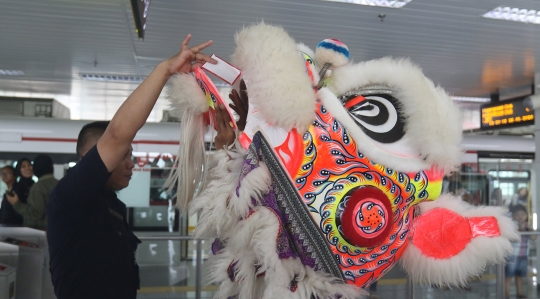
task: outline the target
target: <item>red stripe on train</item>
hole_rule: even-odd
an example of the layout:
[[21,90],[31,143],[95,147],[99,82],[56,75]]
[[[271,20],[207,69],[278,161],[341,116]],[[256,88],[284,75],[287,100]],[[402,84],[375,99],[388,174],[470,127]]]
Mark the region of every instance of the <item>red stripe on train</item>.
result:
[[[22,137],[22,141],[29,141],[50,142],[77,142],[77,139],[69,138],[52,138],[32,137]],[[131,143],[136,144],[154,144],[177,145],[180,143],[177,141],[165,141],[145,140],[135,140]]]

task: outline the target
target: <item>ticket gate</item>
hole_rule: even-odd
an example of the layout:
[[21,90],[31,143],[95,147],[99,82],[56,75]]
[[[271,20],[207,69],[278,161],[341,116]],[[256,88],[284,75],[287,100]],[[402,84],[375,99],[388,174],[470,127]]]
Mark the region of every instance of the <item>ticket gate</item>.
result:
[[16,269],[16,281],[15,288],[16,298],[20,299],[27,298],[52,299],[56,298],[54,292],[49,270],[49,255],[46,234],[44,231],[23,227],[0,227],[0,243],[18,247],[18,263],[15,265]]

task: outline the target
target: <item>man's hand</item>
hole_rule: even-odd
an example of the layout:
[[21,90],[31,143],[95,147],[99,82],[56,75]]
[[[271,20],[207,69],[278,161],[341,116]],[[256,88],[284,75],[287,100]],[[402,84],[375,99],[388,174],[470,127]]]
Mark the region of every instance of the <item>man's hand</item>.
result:
[[227,146],[233,143],[236,137],[235,131],[232,126],[231,119],[229,115],[227,110],[224,105],[218,105],[215,110],[216,116],[216,123],[218,132],[214,140],[216,149],[217,150],[223,149],[224,146]]
[[166,61],[169,74],[171,76],[177,73],[187,73],[192,72],[195,68],[199,67],[205,63],[208,62],[215,64],[218,62],[211,57],[199,52],[212,44],[211,40],[193,47],[189,49],[188,44],[192,36],[188,34],[181,44],[181,51],[177,54]]
[[100,157],[110,173],[120,164],[126,154],[131,149],[131,144],[138,130],[144,125],[167,81],[171,76],[179,72],[187,73],[206,62],[217,63],[215,60],[199,52],[213,43],[211,41],[189,48],[188,45],[192,35],[188,35],[182,43],[181,50],[178,54],[160,63],[154,70],[133,92],[120,107],[112,119],[106,130],[98,142],[97,147]]
[[229,97],[234,104],[229,104],[229,107],[235,111],[239,115],[239,119],[236,123],[240,131],[243,131],[245,127],[249,108],[249,102],[248,98],[246,85],[244,81],[245,80],[241,80],[240,85],[240,95],[234,88],[230,94],[229,93]]
[[6,195],[8,202],[12,205],[13,205],[19,201],[18,195],[14,192],[13,191],[13,195],[9,195],[9,193],[6,193]]

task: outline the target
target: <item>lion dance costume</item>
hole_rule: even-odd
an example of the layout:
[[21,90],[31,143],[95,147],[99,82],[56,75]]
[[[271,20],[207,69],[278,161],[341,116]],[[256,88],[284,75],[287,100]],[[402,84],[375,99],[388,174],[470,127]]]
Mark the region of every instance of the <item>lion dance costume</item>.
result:
[[173,107],[182,119],[182,138],[178,170],[168,183],[179,181],[178,206],[200,216],[195,236],[214,238],[211,275],[212,281],[221,283],[215,298],[302,298],[358,298],[367,293],[362,288],[376,281],[398,262],[413,279],[439,285],[461,285],[471,276],[480,274],[488,262],[502,262],[511,249],[510,240],[517,238],[514,224],[504,214],[506,210],[496,207],[474,207],[451,195],[441,195],[443,175],[460,163],[461,124],[458,110],[444,91],[425,77],[419,68],[407,60],[387,58],[352,64],[347,46],[335,39],[323,40],[313,51],[303,44],[297,44],[282,28],[262,23],[245,28],[235,36],[237,47],[231,63],[241,69],[251,104],[246,127],[233,146],[215,152],[212,163],[204,166],[204,135],[210,112],[219,95],[204,73],[177,75],[169,92]]

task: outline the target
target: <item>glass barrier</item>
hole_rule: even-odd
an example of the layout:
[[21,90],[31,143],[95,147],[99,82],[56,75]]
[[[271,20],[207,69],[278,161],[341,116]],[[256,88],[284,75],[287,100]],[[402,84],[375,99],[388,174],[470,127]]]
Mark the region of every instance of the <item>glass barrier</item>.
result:
[[[137,252],[137,260],[140,266],[141,288],[138,293],[138,298],[212,298],[217,290],[219,285],[209,284],[206,278],[208,274],[208,257],[210,253],[212,240],[196,240],[189,236],[175,236],[171,234],[152,235],[148,236],[136,233],[143,240]],[[369,288],[370,298],[414,299],[428,299],[483,298],[487,299],[498,298],[526,298],[517,295],[527,296],[527,298],[537,298],[540,293],[537,288],[536,245],[523,263],[519,265],[525,273],[518,273],[517,284],[515,277],[505,278],[505,265],[489,265],[481,275],[470,278],[466,286],[460,288],[456,287],[441,287],[410,281],[404,271],[398,265],[390,271],[373,286]],[[527,232],[522,235],[533,242],[540,241],[540,238],[535,238],[540,232]],[[181,258],[181,250],[189,251],[188,258]],[[509,297],[505,296],[507,286]],[[502,276],[498,274],[498,270],[502,272]]]
[[[507,264],[495,265],[489,265],[483,273],[476,277],[471,277],[466,286],[461,288],[455,287],[450,288],[444,287],[443,288],[419,283],[414,283],[414,287],[413,294],[409,296],[401,296],[396,293],[397,297],[391,297],[389,291],[382,288],[379,289],[380,298],[396,298],[417,299],[440,298],[444,299],[467,298],[503,299],[508,298],[538,298],[540,294],[537,283],[536,252],[536,243],[539,239],[537,238],[540,232],[526,232],[521,235],[531,243],[530,252],[527,256],[515,258],[509,257]],[[511,273],[513,276],[506,276]]]
[[138,231],[136,234],[142,241],[137,251],[137,261],[140,267],[141,288],[138,292],[137,298],[155,299],[160,298],[213,298],[217,285],[208,284],[207,278],[209,274],[207,260],[210,253],[212,240],[197,240],[189,236],[181,236],[166,233],[147,235]]
[[[502,206],[508,209],[508,214],[520,228],[524,234],[537,229],[536,215],[532,199],[534,194],[530,194],[532,171],[532,159],[479,158],[477,163],[463,164],[460,170],[444,178],[442,193],[451,193],[460,197],[465,201],[473,205]],[[518,279],[519,285],[523,284],[523,290],[518,291],[514,282],[507,284],[504,277],[505,265],[487,267],[483,274],[478,277],[471,277],[467,286],[463,288],[440,288],[414,283],[414,296],[410,298],[507,298],[505,289],[509,290],[510,298],[515,298],[519,295],[536,298],[536,262],[537,242],[530,240],[522,251],[529,252],[526,262],[521,261],[520,265],[524,268],[523,264],[527,264],[526,279]],[[520,246],[518,241],[514,246],[518,252]]]
[[[138,260],[141,265],[141,280],[143,284],[138,298],[211,298],[219,286],[209,284],[202,278],[199,285],[196,278],[197,256],[201,256],[201,278],[207,277],[206,259],[210,249],[211,240],[201,240],[201,254],[197,255],[197,244],[195,240],[144,240],[137,253]],[[370,298],[410,299],[415,298],[490,298],[499,299],[507,298],[506,289],[510,299],[521,295],[537,299],[537,244],[540,238],[528,237],[528,255],[525,262],[521,261],[520,266],[526,269],[523,278],[518,278],[518,287],[515,278],[505,278],[505,265],[489,265],[481,275],[470,278],[466,286],[459,288],[455,287],[447,288],[411,281],[403,269],[397,266],[390,271],[373,286],[369,288]],[[526,208],[527,221],[525,221],[531,232],[523,232],[523,234],[540,234],[536,231],[536,214],[532,212],[531,195],[519,191],[530,187],[531,174],[529,161],[521,160],[480,160],[476,165],[463,165],[460,171],[444,178],[442,192],[461,196],[463,200],[473,205],[504,206],[510,210],[519,204]],[[179,221],[186,224],[184,235],[188,235],[197,222],[196,218]],[[150,216],[150,211],[138,209],[138,221],[142,221],[143,212]],[[187,271],[189,276],[180,280],[178,276],[181,271]],[[163,232],[160,237],[174,236],[174,234]],[[154,237],[156,233],[146,232]],[[175,273],[175,280],[170,273]],[[200,293],[195,290],[200,286]],[[509,211],[508,216],[514,217]],[[155,277],[161,277],[159,281]]]
[[496,298],[496,294],[497,290],[496,285],[497,269],[497,265],[489,265],[486,269],[479,277],[471,277],[467,285],[461,288],[453,287],[440,287],[424,283],[414,282],[410,281],[405,271],[398,266],[393,268],[378,281],[375,288],[371,287],[368,290],[370,294],[369,298],[378,299],[388,298],[397,299],[433,299],[446,298],[450,299],[463,298],[483,298],[488,299]]

